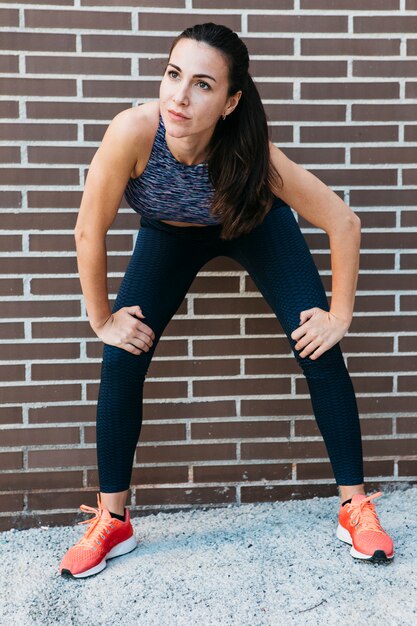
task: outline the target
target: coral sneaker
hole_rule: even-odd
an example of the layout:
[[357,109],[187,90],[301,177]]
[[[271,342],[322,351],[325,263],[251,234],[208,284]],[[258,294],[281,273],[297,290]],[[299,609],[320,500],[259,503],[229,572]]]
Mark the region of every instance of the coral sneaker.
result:
[[67,551],[62,560],[59,569],[61,575],[77,578],[87,577],[98,573],[106,567],[106,561],[111,558],[125,554],[136,548],[137,544],[130,518],[129,510],[125,507],[125,521],[113,518],[108,510],[102,507],[99,492],[97,495],[98,509],[82,504],[79,509],[96,515],[94,518],[79,522],[79,524],[90,523],[81,539]]
[[378,519],[374,504],[371,500],[382,495],[382,492],[378,492],[369,496],[361,494],[354,494],[350,502],[344,506],[340,505],[339,515],[338,518],[339,522],[336,534],[339,539],[353,546],[350,551],[352,557],[373,562],[389,562],[394,556],[394,549],[393,542],[389,535],[384,531]]

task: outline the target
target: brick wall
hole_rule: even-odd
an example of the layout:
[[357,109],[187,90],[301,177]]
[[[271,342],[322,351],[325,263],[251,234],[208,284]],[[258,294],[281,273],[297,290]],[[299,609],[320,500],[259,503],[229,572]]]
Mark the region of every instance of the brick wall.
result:
[[[0,529],[74,522],[82,502],[95,506],[98,481],[95,444],[95,407],[102,346],[87,322],[77,274],[73,231],[88,166],[111,119],[121,110],[157,98],[160,75],[172,37],[189,24],[210,20],[228,25],[242,35],[252,56],[251,70],[263,97],[276,145],[334,189],[361,217],[363,228],[361,266],[354,320],[342,346],[357,394],[362,426],[368,489],[396,481],[417,481],[417,205],[417,0],[181,0],[43,0],[0,3],[1,42],[0,69],[0,142],[1,366]],[[200,505],[222,505],[337,493],[325,447],[314,421],[307,386],[277,320],[242,267],[225,258],[216,258],[202,269],[158,346],[145,383],[144,420],[133,471],[129,505],[142,513]],[[110,293],[114,299],[139,226],[139,218],[124,202],[108,236]],[[305,222],[300,223],[330,297],[331,277],[327,235]]]

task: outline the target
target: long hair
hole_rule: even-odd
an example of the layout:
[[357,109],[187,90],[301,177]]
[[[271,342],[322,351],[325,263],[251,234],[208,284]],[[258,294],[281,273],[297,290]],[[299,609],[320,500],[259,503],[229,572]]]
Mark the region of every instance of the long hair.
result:
[[283,180],[271,161],[269,147],[269,133],[266,115],[259,93],[249,73],[249,54],[246,46],[236,33],[225,26],[212,23],[196,24],[186,29],[174,39],[170,49],[169,56],[180,39],[186,38],[205,43],[219,50],[227,61],[229,72],[228,98],[241,89],[242,94],[236,107],[224,120],[220,117],[208,146],[208,178],[215,189],[210,213],[217,217],[222,226],[220,237],[226,240],[248,233],[256,226],[261,223],[271,207],[274,199],[271,185],[282,186]]

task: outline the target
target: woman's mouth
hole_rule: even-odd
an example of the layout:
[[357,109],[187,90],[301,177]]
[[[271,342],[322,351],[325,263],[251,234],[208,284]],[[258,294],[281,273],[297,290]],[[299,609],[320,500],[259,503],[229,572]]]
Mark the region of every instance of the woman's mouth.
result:
[[179,121],[185,121],[189,119],[189,118],[180,113],[178,113],[173,110],[168,110],[168,112],[170,115],[172,119]]

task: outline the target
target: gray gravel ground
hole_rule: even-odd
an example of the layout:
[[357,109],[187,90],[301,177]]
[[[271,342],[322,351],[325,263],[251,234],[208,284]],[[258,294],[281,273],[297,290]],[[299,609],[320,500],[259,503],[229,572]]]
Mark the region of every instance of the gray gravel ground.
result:
[[98,575],[85,579],[68,579],[59,575],[58,567],[63,554],[85,531],[86,525],[6,531],[0,534],[0,619],[2,624],[22,626],[110,626],[118,624],[125,626],[293,626],[326,625],[349,626],[417,626],[417,486],[398,484],[382,489],[384,495],[374,501],[383,527],[392,535],[396,549],[394,561],[381,565],[353,560],[349,546],[336,538],[338,497],[194,510],[145,516],[132,519],[139,547],[129,554],[108,561],[106,569]]

